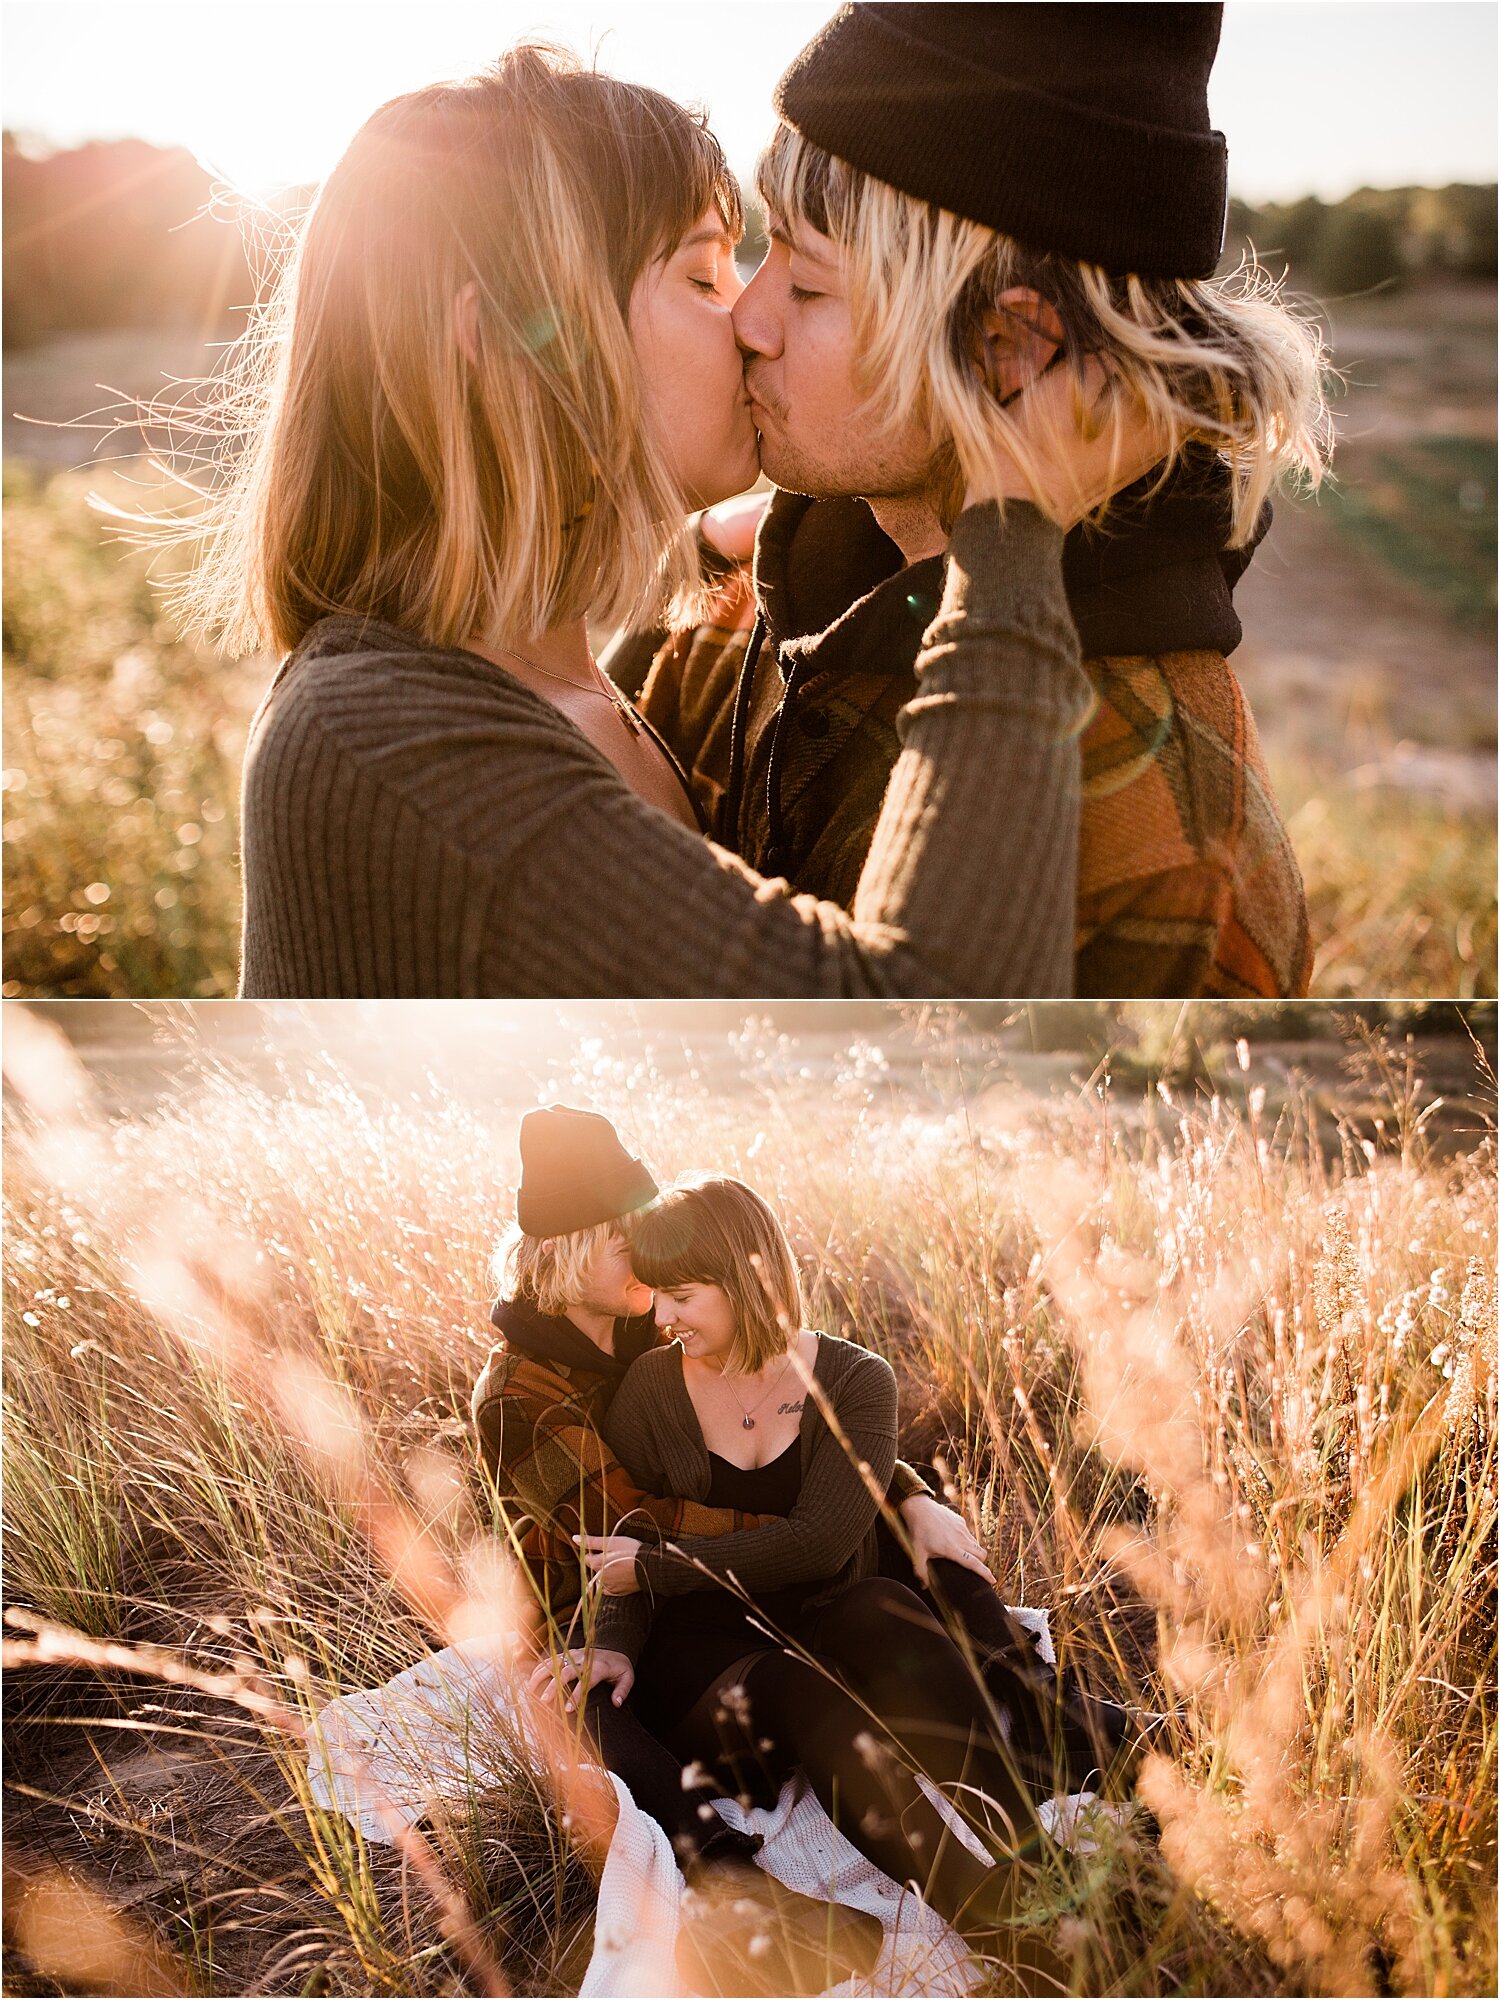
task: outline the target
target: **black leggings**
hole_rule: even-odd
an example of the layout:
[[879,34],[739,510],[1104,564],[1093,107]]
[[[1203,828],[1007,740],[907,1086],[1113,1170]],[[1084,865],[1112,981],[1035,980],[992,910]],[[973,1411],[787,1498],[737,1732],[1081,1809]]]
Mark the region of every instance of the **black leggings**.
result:
[[[681,1862],[752,1854],[760,1842],[728,1827],[709,1802],[723,1792],[754,1791],[802,1764],[825,1806],[841,1795],[844,1831],[895,1880],[926,1873],[920,1852],[899,1841],[877,1855],[853,1830],[863,1813],[889,1817],[889,1794],[853,1745],[875,1711],[898,1746],[940,1786],[977,1785],[1003,1809],[1007,1822],[991,1829],[1024,1847],[1033,1823],[1029,1801],[1050,1795],[1059,1779],[1077,1790],[1118,1746],[1110,1705],[1065,1700],[1027,1630],[1010,1617],[994,1587],[980,1575],[948,1560],[931,1564],[931,1587],[923,1592],[896,1539],[881,1527],[881,1575],[851,1588],[821,1614],[809,1636],[812,1647],[858,1699],[831,1687],[825,1674],[769,1674],[764,1661],[780,1658],[787,1671],[801,1664],[785,1655],[763,1654],[757,1673],[758,1709],[774,1710],[778,1727],[758,1730],[776,1749],[747,1755],[744,1731],[728,1728],[729,1745],[739,1750],[725,1761],[725,1733],[710,1702],[688,1736],[670,1730],[671,1747],[649,1731],[628,1703],[616,1709],[607,1686],[591,1692],[584,1720],[603,1765],[626,1781],[637,1804],[665,1829]],[[953,1844],[914,1789],[899,1793],[917,1831],[945,1855]],[[944,1612],[969,1636],[983,1685],[980,1690],[959,1650],[939,1627]],[[942,1881],[967,1877],[957,1857],[942,1866]],[[710,1766],[696,1782],[684,1784],[686,1764]],[[996,1710],[1003,1720],[999,1737],[990,1719]],[[805,1754],[785,1754],[795,1737]]]
[[932,1608],[910,1588],[879,1575],[851,1586],[818,1614],[817,1649],[833,1662],[846,1687],[880,1718],[910,1760],[961,1806],[974,1806],[974,1787],[991,1803],[979,1813],[988,1839],[1014,1855],[1032,1846],[1036,1825],[1031,1799],[1016,1770],[986,1690]]
[[710,1801],[725,1794],[725,1786],[704,1779],[690,1783],[681,1759],[643,1725],[627,1704],[616,1708],[608,1685],[591,1689],[584,1708],[584,1726],[604,1767],[627,1783],[635,1803],[661,1826],[671,1840],[680,1865],[688,1871],[696,1861],[747,1858],[759,1850],[760,1839],[731,1828],[719,1816]]
[[1113,1772],[1117,1783],[1125,1780],[1136,1749],[1127,1712],[1115,1703],[1086,1693],[1069,1675],[1062,1678],[1042,1659],[1035,1636],[1010,1614],[993,1585],[984,1576],[948,1560],[933,1561],[929,1568],[930,1585],[924,1591],[898,1544],[882,1523],[880,1527],[880,1574],[904,1582],[929,1607],[966,1635],[992,1708],[1002,1717],[1007,1751],[1017,1775],[1032,1799],[1098,1787],[1104,1774]]
[[840,1665],[830,1656],[801,1657],[767,1649],[738,1664],[728,1685],[710,1689],[671,1734],[670,1745],[684,1765],[705,1769],[720,1789],[751,1799],[768,1796],[794,1769],[801,1768],[831,1819],[866,1857],[899,1883],[915,1878],[930,1902],[946,1916],[954,1917],[982,1885],[990,1871],[962,1846],[918,1786],[891,1735],[839,1681]]

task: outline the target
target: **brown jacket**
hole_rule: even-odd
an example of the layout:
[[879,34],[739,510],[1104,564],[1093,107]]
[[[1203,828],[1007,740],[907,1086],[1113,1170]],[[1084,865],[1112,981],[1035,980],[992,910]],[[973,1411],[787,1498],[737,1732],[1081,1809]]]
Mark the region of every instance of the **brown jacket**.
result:
[[[1194,465],[1172,494],[1129,511],[1114,538],[1069,537],[1064,572],[1094,703],[1081,737],[1082,772],[1075,937],[1077,994],[1100,997],[1279,997],[1307,991],[1312,957],[1301,875],[1272,792],[1249,709],[1224,655],[1240,638],[1229,592],[1249,553],[1224,551],[1224,494]],[[641,704],[688,770],[712,833],[765,875],[787,875],[799,889],[839,902],[853,894],[901,741],[898,719],[913,690],[912,668],[942,567],[936,559],[906,568],[862,501],[819,502],[778,493],[761,528],[753,593],[743,570],[722,583],[715,620],[661,649],[646,681]],[[758,609],[763,619],[748,673],[745,659]]]

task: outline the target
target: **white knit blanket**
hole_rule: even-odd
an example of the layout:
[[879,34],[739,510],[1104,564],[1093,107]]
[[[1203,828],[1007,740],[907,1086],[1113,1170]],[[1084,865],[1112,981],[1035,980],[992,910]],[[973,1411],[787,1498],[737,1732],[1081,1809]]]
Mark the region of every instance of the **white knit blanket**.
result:
[[[433,1804],[507,1782],[528,1742],[524,1709],[499,1650],[479,1640],[432,1655],[378,1688],[347,1695],[319,1712],[310,1741],[309,1778],[313,1799],[357,1823],[366,1840],[389,1842],[398,1823],[413,1823]],[[958,1935],[915,1894],[896,1885],[835,1828],[811,1789],[800,1779],[788,1781],[773,1809],[744,1811],[732,1799],[717,1802],[726,1823],[764,1836],[758,1863],[784,1884],[803,1893],[876,1915],[886,1939],[869,1979],[832,1989],[839,1994],[959,1996],[970,1992],[980,1976]],[[622,1780],[612,1778],[620,1810],[600,1883],[593,1953],[580,1992],[586,1996],[676,1996],[679,1992],[674,1959],[683,1882],[665,1832],[635,1804]],[[1043,1806],[1040,1816],[1060,1838],[1076,1840],[1091,1794]],[[1014,1614],[1038,1633],[1043,1657],[1053,1659],[1046,1613],[1021,1609]]]

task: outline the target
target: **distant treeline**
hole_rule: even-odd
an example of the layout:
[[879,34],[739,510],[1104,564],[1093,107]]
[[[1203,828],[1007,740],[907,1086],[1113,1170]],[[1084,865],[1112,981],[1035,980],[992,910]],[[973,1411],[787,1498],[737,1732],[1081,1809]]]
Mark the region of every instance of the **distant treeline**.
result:
[[[6,346],[28,346],[55,333],[147,326],[192,327],[219,338],[244,322],[237,315],[257,294],[239,206],[218,198],[212,180],[191,154],[131,140],[91,143],[71,151],[37,153],[8,132],[3,141],[4,327]],[[1297,288],[1333,298],[1431,271],[1487,279],[1496,274],[1496,187],[1458,185],[1440,189],[1362,190],[1333,205],[1311,197],[1292,204],[1257,208],[1231,201],[1226,255],[1232,265],[1248,241],[1272,268],[1288,267]],[[306,190],[287,196],[287,208],[301,206]]]
[[191,153],[130,140],[91,143],[74,150],[35,155],[8,132],[3,139],[3,293],[5,346],[25,347],[56,333],[139,327],[182,327],[219,337],[237,330],[257,290],[238,203],[226,201]]
[[1226,236],[1226,262],[1233,265],[1246,244],[1252,244],[1261,262],[1274,270],[1287,269],[1294,287],[1328,299],[1401,283],[1421,273],[1494,280],[1497,270],[1497,186],[1457,184],[1442,188],[1362,189],[1333,205],[1310,196],[1293,203],[1256,207],[1231,199]]

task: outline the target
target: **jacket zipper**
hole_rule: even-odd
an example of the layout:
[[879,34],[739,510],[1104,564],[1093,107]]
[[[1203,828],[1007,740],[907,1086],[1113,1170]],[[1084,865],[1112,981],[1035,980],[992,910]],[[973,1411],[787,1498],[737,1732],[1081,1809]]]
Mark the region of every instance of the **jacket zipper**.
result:
[[731,724],[730,753],[723,822],[726,839],[738,848],[740,796],[744,777],[743,762],[756,663],[766,632],[764,618],[758,611],[750,635],[737,686]]
[[785,875],[785,849],[783,839],[783,822],[779,794],[779,760],[783,734],[788,715],[801,682],[807,678],[808,662],[800,661],[794,665],[786,682],[774,725],[767,767],[766,800],[768,839],[764,873],[773,876]]

